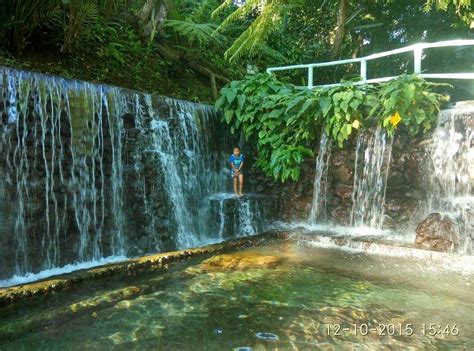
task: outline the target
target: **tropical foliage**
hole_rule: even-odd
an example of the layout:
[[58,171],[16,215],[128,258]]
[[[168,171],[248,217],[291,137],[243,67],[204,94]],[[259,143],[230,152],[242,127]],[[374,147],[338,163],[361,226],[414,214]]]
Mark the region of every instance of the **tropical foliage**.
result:
[[282,181],[289,179],[295,180],[299,178],[301,161],[307,156],[312,156],[312,150],[315,139],[319,136],[321,128],[341,147],[357,129],[374,127],[378,125],[384,128],[391,137],[398,128],[404,128],[413,135],[430,129],[436,117],[442,96],[432,91],[433,83],[429,83],[419,77],[404,75],[395,80],[375,85],[358,85],[353,82],[347,82],[332,88],[300,89],[295,86],[278,81],[274,76],[267,74],[248,76],[245,80],[232,82],[221,90],[221,96],[216,103],[216,107],[223,110],[223,118],[234,133],[242,132],[246,138],[256,144],[258,153],[257,165],[269,175]]
[[[248,0],[244,1],[218,0],[0,0],[0,64],[12,65],[65,76],[107,83],[194,100],[213,101],[217,96],[219,88],[233,79],[243,79],[248,66],[253,70],[262,70],[269,66],[296,63],[324,61],[338,57],[353,57],[402,46],[416,42],[469,37],[473,13],[470,0],[366,0],[362,1],[346,0]],[[370,66],[370,73],[399,74],[407,70],[409,60],[405,56]],[[351,78],[356,73],[351,65],[319,72],[316,78],[319,83]],[[452,51],[425,57],[423,67],[451,68],[453,64]],[[474,54],[467,50],[458,50],[455,61],[464,67],[472,65]],[[285,81],[301,84],[302,77],[294,74],[278,77]]]
[[471,0],[428,0],[425,6],[425,11],[430,11],[434,5],[438,9],[446,11],[451,7],[455,7],[457,13],[465,22],[469,24],[470,28],[474,28],[474,12],[472,6]]
[[195,1],[180,0],[176,1],[144,0],[13,0],[0,3],[0,64],[19,66],[55,74],[107,83],[195,100],[211,101],[216,97],[218,88],[233,78],[242,76],[243,68],[225,62],[223,55],[225,48],[230,42],[228,37],[213,34],[225,14],[212,21],[211,13],[219,4],[218,0]]
[[[243,79],[247,71],[263,71],[266,67],[294,63],[320,62],[340,58],[358,57],[419,42],[472,37],[474,12],[470,0],[336,0],[245,0],[12,0],[0,2],[0,64],[25,68],[199,101],[214,102],[218,97],[219,88],[225,86],[216,105],[224,110],[225,119],[236,133],[241,131],[258,146],[258,165],[269,174],[282,180],[298,178],[300,165],[304,157],[310,156],[322,128],[341,146],[357,129],[380,125],[391,134],[403,127],[413,134],[429,129],[438,106],[439,96],[431,92],[431,84],[412,76],[402,75],[398,80],[375,86],[357,85],[350,80],[360,72],[353,64],[315,71],[314,84],[321,84],[347,81],[341,87],[327,89],[297,89],[294,85],[305,85],[305,77],[298,73],[279,73],[278,78],[259,74]],[[423,57],[423,69],[442,71],[474,71],[474,49],[458,48],[454,50],[440,50]],[[399,56],[369,63],[369,74],[387,76],[412,72],[412,57]],[[452,92],[459,99],[473,99],[472,87],[458,82]]]
[[[325,41],[331,48],[326,52],[334,57],[340,55],[344,47],[344,40],[345,36],[351,36],[356,43],[367,38],[371,28],[380,26],[379,17],[385,14],[379,11],[389,9],[391,14],[410,11],[405,5],[406,1],[377,0],[363,1],[340,0],[331,2],[314,0],[247,0],[233,11],[219,26],[217,30],[222,30],[239,20],[251,18],[251,22],[226,51],[225,55],[231,62],[245,56],[255,56],[258,52],[259,45],[268,40],[272,34],[286,32],[289,23],[302,21],[304,25],[311,24],[313,35],[312,40],[320,43]],[[453,12],[474,29],[474,12],[471,6],[471,0],[429,0],[425,2],[410,1],[409,7],[418,18],[422,17],[422,11],[429,13],[434,9]],[[226,0],[214,11],[213,15],[219,14],[225,9],[233,6],[234,1]]]

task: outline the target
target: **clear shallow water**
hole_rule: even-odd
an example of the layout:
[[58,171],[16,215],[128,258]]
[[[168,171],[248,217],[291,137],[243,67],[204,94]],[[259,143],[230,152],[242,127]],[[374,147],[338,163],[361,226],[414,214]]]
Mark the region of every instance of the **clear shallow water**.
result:
[[[309,350],[320,348],[329,349],[379,349],[390,346],[395,349],[441,349],[474,349],[474,279],[472,275],[462,275],[426,261],[406,260],[309,247],[286,242],[253,249],[252,251],[284,257],[284,262],[274,268],[261,268],[244,271],[226,271],[207,273],[201,270],[198,261],[190,261],[165,274],[149,273],[135,277],[97,281],[80,289],[43,298],[27,306],[0,309],[0,349],[41,349],[100,350],[113,348],[119,350],[228,350],[246,346],[256,350],[290,349]],[[428,329],[433,322],[435,329]],[[443,333],[447,324],[449,331]],[[340,325],[339,335],[335,335]]]

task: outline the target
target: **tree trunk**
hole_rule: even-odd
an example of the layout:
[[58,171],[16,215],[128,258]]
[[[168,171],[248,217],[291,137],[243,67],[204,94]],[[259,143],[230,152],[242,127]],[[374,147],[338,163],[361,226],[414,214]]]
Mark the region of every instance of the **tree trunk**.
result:
[[168,14],[168,10],[163,0],[157,6],[153,0],[147,0],[141,9],[138,14],[138,22],[141,28],[142,33],[144,37],[149,37],[151,42],[155,35],[161,30],[163,23],[166,19]]
[[336,31],[334,39],[334,42],[331,54],[332,58],[335,58],[341,53],[342,45],[346,32],[346,25],[348,9],[348,0],[339,0],[338,11],[337,16]]
[[358,57],[359,55],[359,53],[363,43],[363,38],[361,34],[359,33],[353,44],[353,49],[351,57],[353,58],[353,59]]
[[155,1],[151,0],[147,0],[141,9],[138,13],[138,19],[140,26],[144,26],[149,18],[154,6],[153,3]]

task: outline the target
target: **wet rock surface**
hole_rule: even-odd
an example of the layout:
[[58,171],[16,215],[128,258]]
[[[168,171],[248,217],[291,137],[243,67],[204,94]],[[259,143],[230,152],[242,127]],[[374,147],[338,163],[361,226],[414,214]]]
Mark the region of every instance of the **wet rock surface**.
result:
[[[421,220],[423,209],[430,197],[429,188],[429,175],[426,170],[427,164],[430,160],[430,149],[433,144],[432,135],[429,133],[422,137],[413,138],[403,131],[399,131],[395,136],[393,143],[391,161],[387,181],[384,212],[385,216],[383,229],[393,229],[411,227]],[[330,158],[326,184],[325,222],[342,225],[349,225],[352,206],[352,195],[354,182],[355,160],[355,138],[351,138],[342,149],[333,148]],[[287,182],[283,184],[275,182],[257,170],[252,169],[250,176],[258,179],[257,183],[264,185],[266,194],[271,194],[277,203],[273,217],[285,221],[306,221],[309,217],[313,196],[313,187],[315,176],[315,159],[305,159],[301,166],[301,176],[298,182]],[[319,145],[314,145],[314,155],[318,154]],[[471,116],[468,121],[474,120]]]
[[[111,276],[124,276],[133,275],[139,272],[158,270],[166,270],[174,262],[182,261],[194,257],[205,257],[212,254],[219,254],[223,252],[250,247],[275,240],[279,240],[288,238],[288,233],[281,231],[273,231],[245,238],[231,240],[224,243],[215,244],[192,249],[149,255],[130,259],[123,262],[74,272],[58,276],[51,277],[41,281],[29,283],[7,288],[0,288],[0,307],[18,303],[24,300],[40,296],[47,295],[55,291],[66,290],[74,286],[83,282],[99,279]],[[119,292],[119,294],[134,294],[139,292],[135,287]],[[98,301],[88,301],[85,305],[93,305],[97,303],[103,303]],[[108,302],[113,301],[115,295],[111,295]],[[75,307],[81,309],[84,305]]]
[[74,312],[82,312],[94,309],[102,306],[111,304],[117,301],[120,301],[124,299],[129,299],[137,295],[141,292],[141,288],[134,286],[128,287],[108,292],[104,295],[80,301],[69,306],[70,310]]
[[459,244],[460,239],[453,222],[449,217],[437,213],[433,213],[419,223],[416,229],[416,239],[415,244],[420,248],[444,252],[451,252],[456,249]]
[[247,194],[241,197],[234,196],[233,194],[217,194],[209,199],[209,204],[212,215],[212,221],[209,225],[213,233],[214,237],[225,239],[240,236],[253,235],[262,231],[270,214],[267,214],[269,208],[271,208],[271,199],[265,196],[259,196]]
[[282,258],[275,256],[261,254],[253,252],[237,252],[230,254],[225,254],[214,256],[202,262],[200,266],[203,270],[208,272],[226,270],[245,270],[255,268],[270,268],[275,266],[282,262]]
[[[158,156],[150,157],[149,144],[139,145],[145,137],[129,109],[145,97],[137,95],[138,101],[131,100],[123,104],[123,116],[115,122],[90,114],[90,118],[74,126],[76,136],[84,139],[83,148],[75,144],[65,110],[56,115],[58,134],[47,133],[41,141],[34,137],[33,127],[51,131],[50,123],[36,113],[34,98],[23,106],[24,110],[17,118],[29,128],[4,125],[4,133],[9,143],[0,143],[0,149],[6,154],[20,155],[11,167],[4,159],[0,159],[0,173],[8,175],[0,183],[0,209],[3,214],[0,219],[0,246],[3,250],[0,259],[0,278],[10,277],[14,272],[12,262],[21,261],[21,270],[35,272],[44,266],[45,255],[38,248],[47,246],[53,255],[54,266],[61,266],[75,260],[79,251],[81,260],[108,256],[120,251],[125,244],[128,257],[160,251],[176,250],[177,221],[173,219],[174,206],[166,194],[166,180],[161,170],[163,160]],[[200,233],[214,233],[208,237],[221,239],[254,234],[264,230],[266,222],[304,220],[308,218],[313,196],[315,159],[306,159],[302,164],[302,175],[299,181],[282,184],[266,176],[253,166],[257,152],[247,145],[241,145],[249,161],[246,167],[245,192],[254,192],[265,196],[244,200],[215,201],[210,203],[213,217],[203,223],[197,219],[202,218],[200,197],[193,194],[183,202],[189,210],[183,218],[195,217]],[[425,162],[429,157],[430,134],[415,139],[400,130],[393,141],[392,158],[387,184],[384,228],[396,228],[407,223],[427,199]],[[349,225],[354,187],[355,137],[341,149],[333,148],[329,163],[328,174],[322,183],[325,188],[324,220],[341,225]],[[453,250],[459,241],[447,220],[433,221],[421,222],[416,244],[421,247],[441,251]],[[154,97],[149,103],[156,111],[143,113],[142,122],[147,125],[157,114],[167,122],[172,134],[180,134],[183,126],[176,102]],[[214,111],[209,110],[210,122],[195,127],[204,128],[209,140],[205,154],[215,151],[217,156],[232,143]],[[457,130],[465,130],[474,126],[471,101],[456,104],[453,108],[462,110],[462,118],[456,118]],[[186,138],[177,138],[177,160],[185,159]],[[64,174],[76,177],[88,170],[79,183],[70,187],[68,182],[62,180]],[[73,99],[77,110],[81,110],[87,101],[78,96]],[[194,117],[204,123],[201,114],[207,115],[207,107],[201,106]],[[95,142],[101,145],[101,151],[90,154],[88,150]],[[28,194],[17,208],[10,205],[24,194]],[[25,167],[24,178],[18,178],[20,168]],[[21,228],[20,235],[11,235],[16,227]],[[98,130],[102,131],[91,139],[91,130]],[[96,108],[102,110],[101,99],[97,99]],[[122,179],[112,179],[123,169]],[[52,114],[52,106],[45,104],[46,111]],[[24,145],[28,146],[23,154],[17,152]],[[51,186],[45,182],[49,171]],[[6,104],[0,111],[6,117]],[[52,289],[58,289],[62,282],[58,282]],[[80,155],[83,162],[74,164]],[[116,126],[122,131],[115,136]],[[23,189],[21,184],[28,184],[29,189]],[[314,150],[316,156],[319,150],[316,144]],[[108,274],[108,269],[99,274]]]

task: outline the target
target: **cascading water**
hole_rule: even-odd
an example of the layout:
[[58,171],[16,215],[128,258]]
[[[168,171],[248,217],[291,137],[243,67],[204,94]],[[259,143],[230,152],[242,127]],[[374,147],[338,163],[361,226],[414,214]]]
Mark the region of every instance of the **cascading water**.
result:
[[448,215],[454,220],[461,239],[460,247],[458,249],[458,253],[469,254],[473,251],[472,244],[474,240],[474,198],[473,194],[474,186],[474,130],[473,125],[474,105],[458,103],[453,108],[441,111],[438,120],[438,125],[433,135],[433,140],[430,155],[431,162],[428,170],[429,178],[429,212],[437,212]]
[[[121,222],[121,180],[120,119],[116,118],[121,107],[116,91],[84,82],[73,82],[58,78],[45,78],[41,75],[2,68],[0,72],[0,87],[2,99],[2,153],[4,157],[0,167],[8,185],[4,189],[4,200],[11,203],[10,217],[14,224],[14,235],[8,232],[12,229],[9,225],[2,226],[3,249],[14,251],[15,263],[7,262],[3,267],[14,267],[14,274],[23,274],[27,272],[48,269],[66,264],[71,251],[75,252],[75,260],[88,261],[111,255],[124,254],[124,240]],[[112,162],[105,162],[104,148],[112,149]],[[105,213],[106,204],[115,210]],[[38,219],[38,227],[33,228],[32,222]]]
[[327,181],[328,169],[331,152],[331,142],[324,130],[321,135],[319,151],[316,161],[316,166],[314,183],[313,188],[313,198],[310,213],[307,224],[314,225],[322,220],[325,221],[326,209],[326,203]]
[[384,204],[387,179],[391,157],[391,151],[393,139],[387,140],[386,134],[380,126],[375,131],[368,133],[359,133],[356,146],[356,153],[354,179],[352,198],[353,203],[351,213],[350,222],[351,226],[381,229],[383,225],[384,217]]
[[[202,105],[105,86],[5,68],[0,68],[0,108],[2,134],[0,168],[2,176],[0,180],[0,279],[54,269],[71,264],[83,265],[89,262],[102,262],[145,253],[194,246],[223,234],[211,219],[215,215],[211,200],[212,194],[224,192],[231,180],[225,169],[227,156],[222,153],[228,146],[217,115],[210,106]],[[242,199],[234,210],[241,219],[225,237],[253,234],[261,227],[256,223],[260,218],[253,202]]]
[[254,235],[263,229],[263,210],[261,200],[258,196],[251,195],[247,195],[242,198],[239,198],[232,194],[226,193],[218,193],[211,195],[208,199],[211,209],[211,213],[215,214],[212,222],[216,223],[214,231],[215,233],[214,238],[220,240],[233,236],[241,237],[242,236]]
[[[150,95],[146,100],[148,113],[152,118],[151,126],[152,136],[151,148],[150,152],[156,153],[164,173],[165,191],[172,206],[176,224],[176,243],[178,248],[187,248],[197,245],[201,239],[205,239],[209,234],[209,214],[206,198],[211,194],[224,191],[226,186],[226,178],[224,173],[225,157],[223,153],[213,153],[205,146],[209,144],[205,133],[200,133],[196,119],[192,113],[193,105],[182,101],[168,101],[171,110],[170,114],[177,117],[173,121],[176,125],[174,132],[170,129],[170,121],[161,120],[155,113],[152,107]],[[205,111],[205,116],[209,116],[209,111]],[[201,119],[202,124],[206,121]]]

